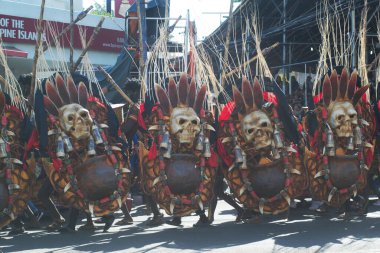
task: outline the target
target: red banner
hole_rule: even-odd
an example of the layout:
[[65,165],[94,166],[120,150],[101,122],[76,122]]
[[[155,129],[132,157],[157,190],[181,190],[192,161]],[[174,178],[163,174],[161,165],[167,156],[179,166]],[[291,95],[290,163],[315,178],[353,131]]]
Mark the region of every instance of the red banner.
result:
[[[4,15],[0,14],[0,37],[5,42],[16,43],[35,44],[37,37],[36,26],[37,28],[37,19],[26,18],[13,16]],[[124,32],[122,31],[101,28],[95,40],[89,49],[93,50],[115,52],[119,52],[123,45],[124,39]],[[74,31],[74,48],[82,48],[78,26],[75,26]],[[49,21],[57,32],[59,34],[67,24],[61,22]],[[88,41],[92,34],[95,28],[94,27],[82,26],[83,30],[86,30],[86,40]],[[61,37],[61,44],[66,47],[69,47],[69,32]],[[44,22],[45,29],[43,35],[44,40],[52,41],[49,33]]]

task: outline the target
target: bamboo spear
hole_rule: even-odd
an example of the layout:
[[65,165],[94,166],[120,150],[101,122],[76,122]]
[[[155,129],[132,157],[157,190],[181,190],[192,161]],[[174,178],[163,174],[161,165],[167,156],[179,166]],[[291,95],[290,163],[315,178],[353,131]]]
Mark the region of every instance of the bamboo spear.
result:
[[138,19],[139,39],[140,56],[139,59],[139,72],[141,77],[141,97],[143,101],[145,98],[145,88],[142,87],[145,87],[144,76],[145,63],[144,60],[144,47],[142,23],[142,18],[140,4],[141,0],[136,0],[137,11]]
[[224,87],[224,81],[225,81],[223,77],[225,75],[225,71],[227,67],[226,65],[227,65],[229,49],[230,39],[230,35],[232,26],[233,16],[233,6],[234,0],[231,0],[230,2],[230,6],[228,24],[226,38],[224,55],[223,60],[223,68],[222,73],[221,86]]
[[[70,29],[70,67],[73,68],[74,62],[73,58],[74,50],[74,45],[73,47],[74,41],[74,28],[73,25]],[[70,0],[70,24],[74,22],[73,13],[73,0]]]
[[39,56],[39,49],[41,44],[42,30],[42,24],[44,13],[45,4],[45,0],[42,0],[41,4],[39,20],[38,19],[37,32],[37,42],[35,48],[34,60],[32,69],[32,73],[31,90],[29,95],[31,104],[33,104],[34,98],[35,84],[36,80],[37,64]]
[[[258,55],[256,55],[250,59],[239,66],[233,70],[228,73],[224,74],[224,76],[222,76],[222,79],[224,79],[234,74],[240,70],[242,68],[246,66],[254,61],[258,58]],[[272,49],[276,48],[279,44],[279,42],[277,42],[275,43],[269,47],[266,48],[262,50],[262,54],[265,55],[271,51]]]
[[[90,7],[78,14],[77,18],[72,22],[66,26],[64,28],[57,37],[59,39],[67,32],[78,22],[84,18],[90,11],[93,7],[94,6],[90,6]],[[45,43],[44,42],[43,51],[46,51],[48,49],[48,45]]]
[[123,98],[130,106],[134,105],[134,102],[129,98],[127,94],[125,94],[123,90],[119,87],[110,75],[100,66],[97,66],[98,70],[104,75],[108,83],[110,83],[113,87]]
[[169,28],[168,26],[168,34],[172,33],[175,28],[177,24],[180,20],[182,17],[182,16],[181,14]]
[[75,72],[75,71],[81,62],[84,56],[87,52],[88,51],[90,46],[91,46],[100,30],[103,23],[105,19],[104,15],[100,20],[98,24],[94,30],[86,46],[72,68],[72,73]]
[[168,26],[169,22],[169,18],[168,20],[169,14],[169,0],[165,0],[165,29],[168,29],[169,32],[169,24]]

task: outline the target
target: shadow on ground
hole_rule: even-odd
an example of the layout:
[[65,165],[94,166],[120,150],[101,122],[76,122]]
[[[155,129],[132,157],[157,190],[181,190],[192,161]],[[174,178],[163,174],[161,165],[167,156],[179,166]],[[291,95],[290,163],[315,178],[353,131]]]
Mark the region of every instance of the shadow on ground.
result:
[[50,233],[43,231],[30,231],[24,234],[12,237],[6,236],[8,231],[0,231],[0,248],[3,252],[36,251],[42,252],[61,251],[102,251],[106,252],[128,250],[135,252],[145,252],[157,249],[198,251],[208,251],[221,249],[258,242],[269,239],[273,240],[275,245],[279,247],[302,248],[316,247],[320,249],[332,244],[342,244],[342,238],[348,237],[352,240],[370,240],[378,237],[379,221],[380,213],[375,207],[371,207],[368,217],[347,221],[343,221],[335,219],[336,214],[332,211],[323,216],[316,216],[314,212],[304,209],[297,209],[292,211],[289,221],[282,221],[266,219],[259,223],[234,223],[234,211],[229,211],[228,206],[224,206],[223,211],[218,209],[218,214],[214,225],[208,227],[196,228],[191,227],[198,219],[194,216],[183,218],[184,227],[175,227],[167,225],[151,228],[146,226],[146,215],[141,207],[137,208],[135,212],[135,224],[128,226],[112,227],[108,233],[102,233],[100,229],[93,233],[78,232],[71,234]]

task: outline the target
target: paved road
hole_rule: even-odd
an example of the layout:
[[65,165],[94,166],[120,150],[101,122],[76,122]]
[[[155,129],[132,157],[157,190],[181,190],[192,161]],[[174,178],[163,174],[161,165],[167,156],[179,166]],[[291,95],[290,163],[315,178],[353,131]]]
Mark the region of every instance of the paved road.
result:
[[144,207],[140,206],[132,212],[135,221],[133,225],[127,226],[113,227],[106,233],[101,233],[101,226],[94,234],[79,232],[72,234],[49,233],[42,231],[29,231],[25,234],[7,238],[7,231],[0,231],[0,249],[4,252],[166,252],[225,252],[334,252],[380,252],[380,207],[371,206],[370,211],[366,218],[347,221],[338,220],[332,211],[322,217],[307,209],[297,209],[292,211],[289,221],[271,219],[267,218],[259,223],[234,223],[235,213],[230,207],[221,201],[219,201],[215,223],[211,227],[199,228],[193,228],[192,224],[197,221],[197,217],[191,216],[183,219],[183,227],[174,227],[166,224],[158,227],[150,228],[146,226],[147,215],[142,215]]

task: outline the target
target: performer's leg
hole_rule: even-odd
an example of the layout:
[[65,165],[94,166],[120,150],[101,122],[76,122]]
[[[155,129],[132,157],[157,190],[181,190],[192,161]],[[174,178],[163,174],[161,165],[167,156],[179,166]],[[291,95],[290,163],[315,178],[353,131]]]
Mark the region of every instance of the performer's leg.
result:
[[378,173],[377,172],[375,173],[370,173],[367,178],[368,178],[368,184],[367,184],[373,192],[378,198],[378,200],[373,204],[376,206],[380,206],[380,181]]
[[[336,211],[336,214],[337,212],[339,218],[346,220],[349,220],[351,216],[350,212],[350,208],[352,203],[351,204],[351,200],[349,197],[341,206],[340,205]],[[327,205],[325,202],[324,205]]]
[[103,230],[103,232],[107,232],[108,230],[112,225],[115,219],[114,215],[113,214],[109,214],[104,216],[103,217],[104,221],[105,219],[105,224]]
[[63,232],[74,232],[75,230],[76,225],[80,210],[75,208],[70,208],[69,219],[69,220],[66,226],[59,231]]
[[167,224],[175,226],[180,226],[182,221],[180,216],[173,216],[172,220],[168,221],[167,220]]
[[43,179],[45,180],[39,192],[38,193],[38,198],[42,203],[46,210],[52,218],[54,222],[47,228],[53,230],[57,229],[61,227],[65,221],[63,217],[61,215],[53,202],[50,197],[54,190],[48,178]]
[[18,217],[10,223],[11,229],[11,230],[8,234],[8,236],[11,236],[24,233],[25,231],[23,224],[21,221],[21,217]]
[[231,206],[234,207],[237,212],[237,214],[236,221],[238,222],[242,220],[251,218],[252,217],[252,213],[248,210],[243,208],[239,205],[236,202],[232,197],[224,192],[217,196],[222,199],[226,202]]
[[198,209],[196,212],[197,215],[199,215],[199,221],[198,219],[197,223],[193,224],[193,227],[207,226],[211,224],[210,220],[209,219],[205,214],[205,210]]
[[[94,225],[94,223],[92,219],[92,217],[90,213],[85,212],[86,218],[86,224],[79,227],[78,230],[81,231],[94,231],[96,229]],[[99,218],[102,219],[104,218]],[[105,221],[104,222],[105,224]]]
[[85,214],[86,216],[87,223],[93,223],[92,217],[91,214],[90,214],[86,212]]
[[122,206],[121,209],[124,215],[124,218],[116,223],[114,224],[117,225],[126,225],[133,224],[133,218],[132,218],[125,202]]
[[209,219],[212,223],[214,220],[214,214],[216,209],[218,197],[223,200],[231,206],[237,211],[237,216],[236,221],[240,221],[244,219],[250,218],[251,215],[247,212],[239,205],[236,203],[232,197],[224,192],[224,183],[223,181],[224,177],[223,173],[219,172],[218,172],[214,186],[214,196],[211,202],[210,207],[211,205],[211,209],[209,212]]
[[218,197],[220,197],[222,199],[235,209],[238,213],[243,213],[244,211],[244,210],[241,206],[236,203],[232,197],[224,192],[223,192],[218,195]]
[[[37,210],[33,208],[37,208],[30,202],[32,201],[29,201],[27,207],[25,211],[26,216],[27,214],[28,220],[26,224],[25,223],[25,228],[28,229],[34,229],[39,228],[41,227],[39,221],[38,217],[39,215],[39,210]],[[32,209],[32,207],[35,211],[35,213]]]
[[156,202],[155,202],[151,196],[147,195],[145,195],[145,197],[146,205],[149,206],[153,214],[153,218],[148,222],[148,226],[158,226],[164,223],[163,216],[164,215],[160,212]]
[[147,204],[149,205],[152,212],[154,216],[162,216],[161,212],[160,212],[157,204],[153,199],[151,196],[147,196]]
[[353,212],[357,215],[366,215],[368,211],[369,198],[370,192],[370,186],[367,184],[361,193],[362,194],[358,194],[354,197],[353,198],[353,202],[350,209],[352,210],[349,210]]
[[218,198],[218,194],[221,187],[221,189],[223,192],[223,187],[222,189],[221,186],[222,182],[221,181],[223,180],[223,176],[219,175],[220,171],[217,171],[218,174],[216,176],[214,185],[213,194],[210,200],[210,206],[208,210],[208,218],[211,224],[214,220],[214,216],[217,204]]

